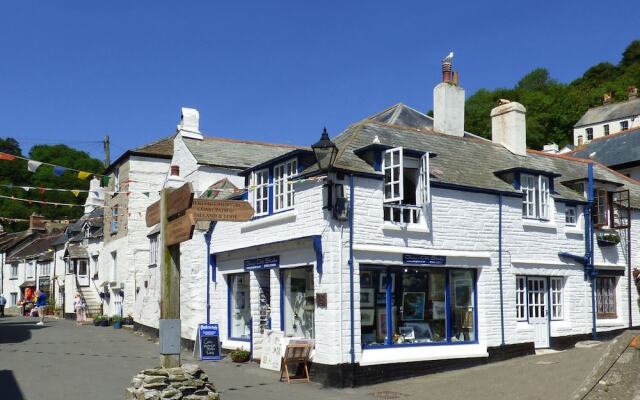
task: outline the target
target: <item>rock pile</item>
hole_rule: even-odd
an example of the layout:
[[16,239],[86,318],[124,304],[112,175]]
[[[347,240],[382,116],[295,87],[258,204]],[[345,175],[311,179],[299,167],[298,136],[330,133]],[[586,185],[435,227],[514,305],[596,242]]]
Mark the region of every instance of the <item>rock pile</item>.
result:
[[131,381],[132,386],[126,389],[126,400],[220,400],[220,395],[215,390],[215,388],[206,375],[204,371],[194,364],[185,364],[180,367],[172,368],[161,368],[163,367],[141,370]]

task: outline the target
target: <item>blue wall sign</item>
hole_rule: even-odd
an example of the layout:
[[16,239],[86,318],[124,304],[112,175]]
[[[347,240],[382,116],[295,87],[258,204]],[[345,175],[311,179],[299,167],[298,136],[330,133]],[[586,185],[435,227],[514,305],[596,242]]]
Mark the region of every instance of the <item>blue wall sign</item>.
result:
[[200,354],[200,360],[222,360],[220,353],[219,327],[218,324],[198,324],[198,338]]
[[278,268],[280,264],[279,254],[275,256],[265,257],[254,259],[244,260],[244,271],[250,271]]
[[446,265],[446,256],[421,255],[407,254],[403,254],[403,263],[413,265]]

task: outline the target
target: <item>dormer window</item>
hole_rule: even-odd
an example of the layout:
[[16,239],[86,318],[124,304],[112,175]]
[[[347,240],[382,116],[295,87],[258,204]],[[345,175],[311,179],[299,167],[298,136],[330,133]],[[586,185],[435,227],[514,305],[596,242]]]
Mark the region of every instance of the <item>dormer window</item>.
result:
[[262,169],[251,173],[251,186],[250,197],[251,203],[255,211],[255,215],[258,216],[267,215],[269,212],[269,169]]
[[549,195],[550,191],[549,180],[548,176],[538,175],[521,174],[521,180],[520,182],[523,195],[522,209],[524,218],[532,218],[545,220],[549,220]]
[[284,163],[276,165],[274,168],[274,211],[280,211],[294,207],[294,192],[293,183],[289,182],[297,175],[297,160],[293,159]]
[[417,223],[420,219],[422,207],[429,203],[430,199],[429,164],[429,153],[415,157],[407,156],[402,148],[395,148],[384,151],[382,170],[384,174],[383,194],[384,200],[384,220],[399,223]]

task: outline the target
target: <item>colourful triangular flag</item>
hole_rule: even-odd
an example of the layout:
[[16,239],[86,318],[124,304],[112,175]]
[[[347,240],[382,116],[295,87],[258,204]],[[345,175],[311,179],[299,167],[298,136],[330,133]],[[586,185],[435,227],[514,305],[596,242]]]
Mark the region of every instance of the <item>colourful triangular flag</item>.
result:
[[210,189],[206,191],[206,197],[211,197],[212,193],[212,189],[211,191]]
[[76,197],[78,197],[78,196],[80,192],[79,190],[70,190],[72,194]]
[[84,180],[88,178],[91,174],[90,172],[83,171],[79,171],[78,174],[78,178],[82,180]]
[[42,164],[42,162],[35,161],[33,160],[29,160],[27,166],[28,171],[32,172],[36,172],[36,171]]
[[61,176],[66,170],[66,168],[59,166],[54,166],[53,171],[56,176]]
[[39,191],[42,195],[45,191],[45,188],[43,187],[39,187]]
[[32,188],[28,186],[23,186],[22,189],[28,192],[30,192],[28,191]]
[[5,160],[10,161],[15,160],[16,157],[13,155],[5,153],[0,152],[0,160]]
[[104,176],[102,178],[104,188],[105,187],[109,185],[110,176],[109,178],[109,176]]
[[150,192],[143,192],[143,196],[144,194],[147,198],[148,197],[150,196]]

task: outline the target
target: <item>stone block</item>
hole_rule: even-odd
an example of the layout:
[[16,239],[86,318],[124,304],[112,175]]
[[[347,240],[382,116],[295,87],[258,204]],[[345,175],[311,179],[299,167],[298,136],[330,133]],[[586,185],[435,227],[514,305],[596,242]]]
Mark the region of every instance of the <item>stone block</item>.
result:
[[154,383],[162,383],[166,382],[167,378],[168,377],[160,376],[148,376],[143,379],[143,383],[147,384]]
[[169,374],[166,369],[158,368],[155,368],[151,369],[146,369],[140,372],[143,374],[149,376],[168,376]]

